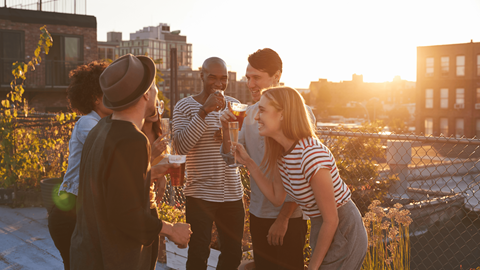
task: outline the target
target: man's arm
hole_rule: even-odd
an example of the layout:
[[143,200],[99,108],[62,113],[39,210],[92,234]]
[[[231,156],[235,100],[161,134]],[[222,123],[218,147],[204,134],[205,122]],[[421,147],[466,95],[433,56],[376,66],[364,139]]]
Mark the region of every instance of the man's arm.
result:
[[174,146],[178,154],[183,155],[187,155],[192,148],[196,145],[205,131],[207,129],[208,125],[204,118],[206,116],[204,111],[200,110],[193,115],[193,119],[186,114],[188,103],[180,101],[175,107],[173,114],[173,140]]
[[285,235],[288,228],[288,222],[291,216],[295,210],[298,206],[295,202],[291,202],[285,201],[280,211],[280,212],[275,221],[270,228],[268,233],[267,238],[269,244],[275,246],[279,245],[283,245],[283,240]]

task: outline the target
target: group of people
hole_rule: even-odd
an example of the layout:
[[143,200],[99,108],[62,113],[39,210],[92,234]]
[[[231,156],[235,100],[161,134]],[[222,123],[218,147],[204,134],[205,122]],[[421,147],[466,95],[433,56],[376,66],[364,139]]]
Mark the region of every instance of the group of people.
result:
[[60,209],[56,205],[49,213],[49,227],[52,237],[64,260],[65,269],[155,269],[159,235],[164,235],[181,247],[189,247],[186,269],[207,269],[213,222],[217,226],[220,252],[217,269],[237,269],[241,262],[245,211],[242,199],[243,190],[238,170],[229,166],[235,159],[246,166],[250,173],[251,199],[249,207],[251,238],[256,269],[304,269],[304,249],[308,217],[311,221],[310,244],[312,248],[309,269],[360,269],[367,251],[367,237],[360,213],[351,199],[350,191],[339,174],[333,155],[317,138],[315,132],[315,117],[298,92],[290,87],[279,86],[283,68],[282,60],[274,50],[266,48],[249,55],[246,76],[254,104],[248,107],[237,143],[230,141],[228,123],[237,119],[228,105],[239,100],[219,93],[226,90],[228,81],[227,64],[221,59],[213,56],[204,61],[201,71],[203,89],[199,94],[184,98],[176,104],[173,113],[173,146],[178,154],[187,156],[186,167],[185,198],[186,223],[171,224],[157,219],[155,194],[162,198],[165,185],[165,173],[172,164],[150,164],[153,160],[165,150],[165,141],[158,123],[161,117],[156,109],[155,64],[147,57],[128,54],[108,65],[96,61],[72,71],[68,95],[72,108],[83,114],[71,134],[69,166],[60,190],[76,200],[76,207],[70,210]]

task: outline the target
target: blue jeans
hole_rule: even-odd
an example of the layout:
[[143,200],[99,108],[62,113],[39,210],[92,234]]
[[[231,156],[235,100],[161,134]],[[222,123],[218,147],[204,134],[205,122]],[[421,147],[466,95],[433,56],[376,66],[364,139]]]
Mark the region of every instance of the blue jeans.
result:
[[242,200],[230,202],[210,202],[187,196],[186,199],[186,222],[190,224],[193,233],[189,243],[188,257],[186,267],[187,270],[203,270],[207,269],[207,262],[210,252],[209,246],[211,241],[211,235],[212,227],[214,220],[218,230],[218,234],[221,252],[217,266],[217,270],[237,269],[241,262],[242,254],[242,242],[244,226],[244,210]]

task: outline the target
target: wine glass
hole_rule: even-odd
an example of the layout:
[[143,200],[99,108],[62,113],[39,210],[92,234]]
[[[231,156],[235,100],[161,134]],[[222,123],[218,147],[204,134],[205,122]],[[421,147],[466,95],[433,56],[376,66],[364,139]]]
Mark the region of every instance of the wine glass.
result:
[[[230,141],[235,143],[239,143],[238,142],[239,122],[229,122],[228,125],[229,129]],[[241,164],[237,164],[236,155],[236,153],[235,148],[233,152],[234,158],[234,164],[227,165],[232,168],[244,166]]]
[[156,108],[159,115],[159,117],[163,114],[164,110],[164,102],[163,100],[159,100],[157,97],[156,104]]

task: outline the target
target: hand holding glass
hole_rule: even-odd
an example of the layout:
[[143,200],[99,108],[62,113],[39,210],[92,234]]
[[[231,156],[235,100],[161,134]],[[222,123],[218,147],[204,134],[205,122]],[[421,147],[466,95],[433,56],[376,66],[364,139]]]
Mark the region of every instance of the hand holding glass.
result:
[[[239,122],[230,122],[228,123],[229,129],[229,133],[231,142],[234,143],[238,143],[238,142]],[[237,165],[236,158],[236,153],[235,149],[233,152],[234,158],[234,164],[230,164],[229,167],[235,168],[233,167],[240,167],[244,165],[238,164]]]

